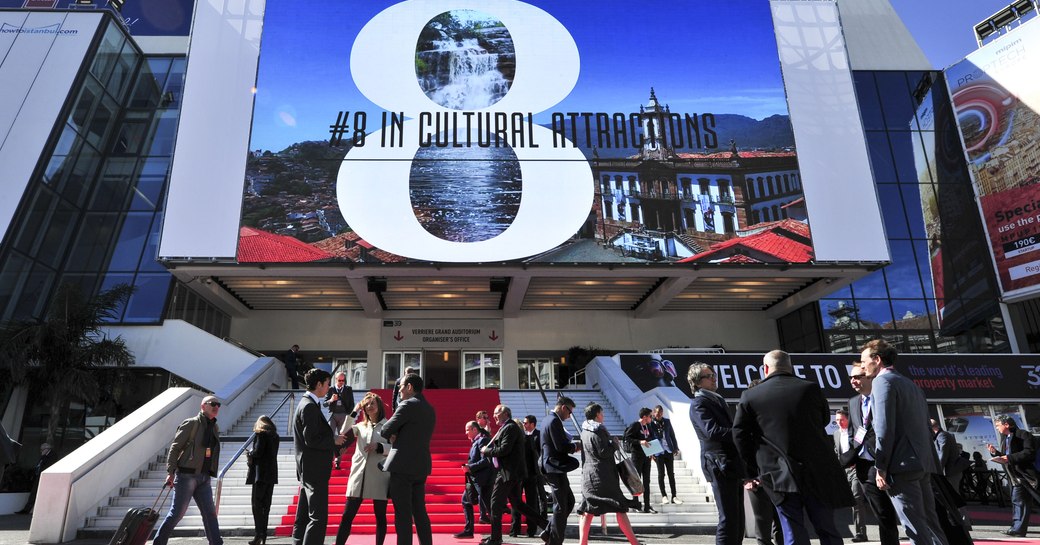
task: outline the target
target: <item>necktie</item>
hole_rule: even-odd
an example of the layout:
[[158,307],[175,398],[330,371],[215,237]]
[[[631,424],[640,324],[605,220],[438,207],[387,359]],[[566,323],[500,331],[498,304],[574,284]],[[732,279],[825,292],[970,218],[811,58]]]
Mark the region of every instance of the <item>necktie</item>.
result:
[[862,405],[863,425],[865,426],[869,425],[871,418],[871,411],[870,396],[868,395],[863,396]]

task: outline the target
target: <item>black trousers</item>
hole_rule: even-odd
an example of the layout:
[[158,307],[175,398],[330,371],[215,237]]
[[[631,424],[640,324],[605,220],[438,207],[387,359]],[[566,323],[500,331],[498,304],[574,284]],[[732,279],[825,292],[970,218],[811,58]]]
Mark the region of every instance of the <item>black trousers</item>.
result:
[[743,488],[741,480],[730,478],[715,474],[711,483],[713,493],[718,511],[719,519],[716,532],[716,545],[740,545],[743,539],[744,531],[744,515]]
[[[360,507],[364,500],[358,497],[348,497],[346,504],[337,532],[335,541],[336,545],[344,545],[349,537],[354,519]],[[376,537],[375,541],[376,545],[383,545],[387,530],[387,512],[388,500],[380,500],[372,499],[376,523]]]
[[[544,518],[544,510],[542,507],[541,495],[538,484],[538,476],[525,478],[521,483],[521,490],[523,494],[523,500],[526,504],[534,509]],[[513,505],[511,512],[511,534],[519,534],[521,529],[521,520],[519,510]],[[525,517],[527,526],[527,533],[532,535],[536,530],[536,526],[529,517]]]
[[649,510],[650,506],[650,486],[651,462],[649,457],[644,457],[640,459],[633,457],[633,461],[639,474],[640,474],[643,487],[643,493],[642,497],[644,506],[644,510]]
[[259,539],[267,537],[268,524],[269,516],[272,502],[274,483],[260,482],[256,482],[252,485],[251,496],[251,502],[252,514],[254,522],[254,537]]
[[473,532],[475,523],[474,510],[473,505],[479,505],[479,514],[481,520],[490,519],[489,496],[489,486],[481,486],[481,484],[470,476],[467,476],[467,484],[461,500],[465,516],[465,525],[463,529],[464,532]]
[[766,490],[760,486],[749,494],[750,503],[754,513],[754,519],[758,545],[784,545],[784,539],[779,515]]
[[665,486],[665,480],[666,474],[670,484],[671,497],[676,497],[676,484],[674,470],[674,454],[670,452],[663,452],[655,456],[655,462],[657,467],[659,488],[663,497],[667,497]]
[[328,517],[328,481],[314,483],[304,480],[301,484],[299,501],[293,527],[292,538],[293,545],[323,545],[325,536]]
[[879,523],[879,529],[881,545],[899,545],[899,519],[894,507],[887,493],[877,488],[876,483],[876,473],[873,469],[873,461],[858,459],[856,468],[866,501]]
[[550,539],[548,545],[562,545],[567,524],[567,518],[574,508],[575,500],[567,475],[562,473],[546,473],[545,478],[551,489],[550,495],[553,506],[553,512],[548,525]]
[[426,476],[421,477],[407,476],[400,473],[391,472],[389,487],[389,496],[393,502],[395,513],[395,530],[398,545],[412,545],[413,521],[418,540],[420,545],[432,545],[432,532],[431,525],[425,502],[425,490]]
[[491,499],[491,543],[502,543],[502,521],[507,501],[511,504],[513,508],[517,509],[531,520],[535,521],[536,526],[547,526],[547,522],[536,510],[521,500],[521,481],[516,479],[512,480],[504,480],[503,475],[500,471],[495,478]]

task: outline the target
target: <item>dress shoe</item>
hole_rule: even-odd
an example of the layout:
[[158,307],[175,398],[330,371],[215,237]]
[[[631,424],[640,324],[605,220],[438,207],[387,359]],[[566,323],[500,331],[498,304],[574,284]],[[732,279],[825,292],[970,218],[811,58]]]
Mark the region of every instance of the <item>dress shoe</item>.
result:
[[868,537],[866,535],[862,534],[858,534],[851,539],[851,541],[855,543],[864,542],[868,541]]
[[485,516],[486,517],[480,517],[479,519],[479,523],[486,524],[491,524],[491,522],[490,518]]
[[643,513],[657,513],[657,511],[651,507],[648,506],[643,509]]
[[509,537],[515,538],[519,536],[519,532],[515,530],[510,530],[510,531],[508,534]]
[[465,531],[465,530],[460,532],[453,535],[453,537],[462,539],[463,538],[470,538],[474,537],[474,533],[471,531]]
[[674,495],[671,499],[671,503],[674,504],[683,504],[683,501],[679,498],[675,496]]
[[529,538],[535,538],[538,534],[535,529],[530,529],[525,535]]
[[1003,534],[1012,537],[1024,537],[1026,536],[1026,532],[1015,531],[1010,529],[1000,532]]
[[485,538],[479,543],[482,545],[503,545],[503,542],[500,540],[493,540],[492,538],[488,537],[489,538]]

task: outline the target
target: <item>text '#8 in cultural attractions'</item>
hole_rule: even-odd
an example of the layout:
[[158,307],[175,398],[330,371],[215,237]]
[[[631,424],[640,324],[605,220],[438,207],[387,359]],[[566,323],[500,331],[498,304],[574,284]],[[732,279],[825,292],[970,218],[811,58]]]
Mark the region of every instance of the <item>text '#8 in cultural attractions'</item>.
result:
[[[579,4],[543,1],[479,0],[345,3],[331,0],[314,0],[304,9],[284,0],[266,4],[238,252],[240,262],[338,261],[376,263],[414,262],[747,263],[808,263],[814,257],[769,4],[755,0],[710,3],[600,2],[594,11]],[[667,21],[697,21],[697,28],[726,28],[739,19],[741,31],[698,34],[695,28],[662,24]],[[254,252],[259,240],[286,250]]]

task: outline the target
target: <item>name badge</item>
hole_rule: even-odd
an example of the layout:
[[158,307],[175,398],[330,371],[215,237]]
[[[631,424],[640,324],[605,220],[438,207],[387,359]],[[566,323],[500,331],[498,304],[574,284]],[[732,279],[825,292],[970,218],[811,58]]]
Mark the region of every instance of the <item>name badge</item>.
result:
[[865,438],[867,430],[863,427],[858,427],[855,434],[854,439],[858,444],[862,444]]
[[212,452],[210,447],[207,447],[205,450],[205,456],[206,458],[210,458],[212,456]]

